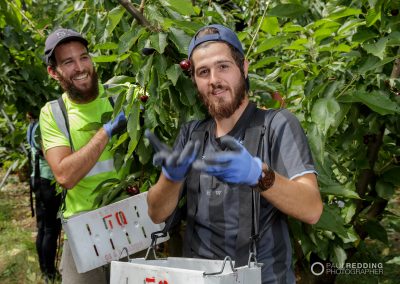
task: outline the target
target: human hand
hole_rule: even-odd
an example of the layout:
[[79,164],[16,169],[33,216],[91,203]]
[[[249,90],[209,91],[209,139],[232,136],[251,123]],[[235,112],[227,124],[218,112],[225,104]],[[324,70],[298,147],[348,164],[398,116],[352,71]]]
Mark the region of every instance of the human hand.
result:
[[194,162],[193,167],[215,177],[224,182],[238,184],[254,185],[257,184],[262,172],[262,161],[257,157],[252,157],[245,147],[243,146],[231,136],[226,136],[221,138],[221,144],[227,147],[228,151],[218,152],[202,159]]
[[176,151],[172,151],[172,149],[163,143],[150,131],[147,128],[145,131],[145,137],[148,138],[153,147],[156,152],[153,158],[153,164],[157,166],[162,166],[162,171],[165,176],[170,180],[177,182],[182,181],[186,176],[190,169],[193,162],[196,158],[200,147],[199,141],[193,142],[194,141],[189,141],[181,152]]
[[126,129],[127,121],[125,115],[123,111],[122,111],[113,119],[115,120],[111,120],[107,123],[103,125],[103,127],[105,130],[109,138],[125,129]]

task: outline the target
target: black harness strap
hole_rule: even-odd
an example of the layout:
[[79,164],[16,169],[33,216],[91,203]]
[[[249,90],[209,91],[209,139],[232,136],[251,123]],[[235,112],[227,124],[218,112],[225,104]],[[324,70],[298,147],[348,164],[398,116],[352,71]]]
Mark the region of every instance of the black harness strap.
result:
[[[250,237],[258,231],[259,210],[260,210],[259,202],[260,204],[260,194],[251,190],[248,186],[242,186],[239,191],[239,227],[236,242],[236,253],[235,266],[237,267],[247,264],[248,260],[249,247]],[[249,127],[246,129],[243,144],[251,155],[260,157],[260,145],[262,145],[262,140],[265,133],[265,128],[264,124],[265,116],[265,111],[258,109],[256,109]]]
[[[30,176],[30,183],[29,181],[30,189],[30,200],[31,216],[33,217],[35,216],[34,203],[33,195],[34,189],[34,181]],[[33,144],[33,137],[32,137],[34,125],[31,125],[28,130],[29,130],[28,135],[28,142],[32,148]],[[32,151],[33,150],[31,149],[28,156],[28,160],[30,171],[31,173],[32,167]],[[36,167],[36,164],[35,165]]]
[[[192,190],[190,194],[187,194],[187,218],[186,220],[187,224],[187,228],[194,228],[194,217],[196,216],[198,208],[197,206],[198,202],[198,196],[200,189],[200,172],[192,170],[189,174],[190,175],[186,178],[186,182],[190,181],[191,185],[195,185],[196,190]],[[197,127],[196,125],[190,136],[190,140],[197,141],[201,142],[199,153],[204,154],[205,143],[209,136],[209,132],[207,131],[209,123],[213,120],[209,119],[202,123]],[[185,241],[188,245],[192,242],[193,230],[186,230],[185,235]],[[190,249],[191,246],[185,245],[183,251],[184,255],[188,256],[191,255]]]

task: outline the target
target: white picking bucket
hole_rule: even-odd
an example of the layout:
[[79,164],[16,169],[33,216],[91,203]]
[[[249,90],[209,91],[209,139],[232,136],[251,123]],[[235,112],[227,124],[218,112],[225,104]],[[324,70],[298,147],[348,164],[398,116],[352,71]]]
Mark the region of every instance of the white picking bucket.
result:
[[147,260],[140,258],[132,259],[126,262],[111,261],[111,271],[110,284],[145,284],[149,283],[162,284],[256,284],[261,284],[261,267],[253,262],[241,267],[233,268],[234,264],[228,257],[223,260],[212,260],[189,258],[170,257],[165,259]]
[[[98,209],[68,218],[63,220],[63,228],[67,236],[78,272],[83,273],[111,262],[113,260],[117,260],[123,257],[143,250],[149,247],[152,241],[151,233],[162,230],[165,224],[154,224],[148,215],[147,210],[147,191],[120,201]],[[169,236],[158,239],[158,242],[163,242],[169,239]]]

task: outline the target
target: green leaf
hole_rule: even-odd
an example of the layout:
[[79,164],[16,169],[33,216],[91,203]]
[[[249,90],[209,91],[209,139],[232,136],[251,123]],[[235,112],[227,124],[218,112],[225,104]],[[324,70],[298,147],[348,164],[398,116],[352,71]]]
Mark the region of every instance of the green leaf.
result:
[[[355,29],[360,26],[362,26],[366,23],[363,20],[359,19],[352,19],[347,21],[337,30],[337,34],[343,36],[345,36],[352,35],[353,32],[357,30]],[[351,34],[349,34],[350,32]]]
[[168,35],[171,40],[177,48],[178,50],[181,54],[186,54],[187,56],[188,51],[188,47],[191,40],[191,37],[190,37],[185,33],[181,30],[174,28],[171,27]]
[[395,256],[397,257],[394,257],[385,263],[389,264],[393,264],[400,265],[400,256]]
[[324,210],[317,224],[314,225],[316,228],[329,231],[336,233],[340,236],[346,238],[347,236],[347,232],[345,227],[344,226],[344,222],[340,215],[335,211],[328,206],[324,206]]
[[182,71],[178,64],[173,64],[166,70],[166,74],[168,78],[173,84],[175,86],[177,82],[179,77],[182,73]]
[[400,44],[400,33],[399,31],[395,31],[391,33],[388,37],[389,41],[388,40],[387,46],[399,46]]
[[130,57],[130,54],[128,53],[124,54],[123,54],[117,57],[119,58],[117,60],[118,62],[123,61],[129,57]]
[[383,173],[382,176],[384,181],[391,183],[396,186],[399,187],[400,185],[400,166],[393,166],[393,167]]
[[116,151],[113,156],[114,156],[114,167],[118,173],[121,168],[124,162],[124,153],[121,152],[123,151]]
[[374,220],[368,220],[364,225],[363,223],[363,227],[368,233],[370,238],[379,240],[380,241],[386,244],[388,243],[388,239],[386,230],[378,221]]
[[145,33],[145,28],[136,26],[133,30],[126,31],[119,39],[118,48],[118,54],[122,54],[128,51],[135,44],[139,37]]
[[167,34],[163,33],[157,33],[150,36],[151,46],[152,47],[159,53],[161,54],[164,53],[165,47],[168,45],[167,40]]
[[400,113],[400,107],[387,96],[386,94],[377,91],[373,92],[369,92],[371,93],[363,92],[357,92],[353,95],[356,100],[366,105],[372,110],[382,115]]
[[285,17],[290,17],[288,18],[299,16],[304,14],[307,10],[304,6],[297,4],[279,4],[267,12],[268,16]]
[[130,139],[131,137],[131,141],[135,141],[138,142],[138,134],[140,130],[140,125],[139,121],[140,115],[140,104],[137,100],[133,103],[131,111],[129,114],[129,116],[127,124],[127,131],[129,134]]
[[106,43],[101,43],[97,44],[94,46],[94,50],[112,50],[117,48],[118,46],[119,45],[113,42],[104,42]]
[[332,98],[326,98],[318,99],[315,103],[313,107],[311,112],[311,116],[313,120],[318,126],[318,127],[323,134],[326,135],[328,130],[331,125],[335,124],[335,119],[336,115],[340,110],[340,106],[336,99],[331,97]]
[[253,63],[253,61],[249,66],[249,71],[257,70],[257,69],[265,67],[270,64],[273,63],[277,63],[282,59],[279,57],[271,57],[273,56],[269,57],[262,58]]
[[272,17],[266,16],[268,17],[265,17],[260,28],[261,30],[270,34],[274,36],[280,31],[278,19],[276,17]]
[[151,55],[146,57],[146,60],[144,64],[137,75],[137,80],[141,87],[142,85],[143,89],[146,85],[149,79],[149,76],[152,65],[154,54]]
[[[120,76],[115,76],[108,80],[105,84],[112,84],[110,85],[117,84],[131,83],[135,82],[135,78],[128,76],[122,75]],[[110,86],[110,89],[114,87],[115,86]]]
[[117,60],[118,56],[119,55],[102,55],[98,56],[92,57],[93,62],[98,63],[102,63],[115,62]]
[[78,130],[81,131],[91,131],[100,129],[103,125],[102,123],[96,122],[92,122],[87,124],[83,127]]
[[[350,223],[353,217],[356,212],[356,204],[353,202],[349,203],[351,204],[347,203],[343,209],[342,207],[342,216],[344,216],[344,220],[346,224]],[[353,230],[355,229],[353,228],[352,228]],[[354,234],[356,234],[355,232]]]
[[354,191],[347,189],[342,185],[338,184],[334,185],[335,184],[332,184],[328,185],[321,185],[320,189],[321,193],[326,194],[337,196],[346,197],[344,198],[360,199],[359,195]]
[[375,8],[369,8],[366,17],[366,26],[369,27],[373,25],[376,21],[380,20],[381,16],[381,12],[376,10]]
[[348,45],[344,44],[341,44],[332,48],[332,51],[341,52],[350,52],[352,49],[352,47]]
[[160,2],[167,4],[166,5],[175,11],[182,15],[186,15],[187,16],[195,14],[195,12],[191,1],[189,0],[164,0]]
[[336,27],[330,27],[328,28],[323,28],[316,30],[313,36],[316,40],[318,44],[319,43],[324,39],[334,36],[337,29]]
[[291,22],[290,22],[288,23],[287,23],[283,26],[282,31],[285,33],[292,33],[303,32],[307,30],[303,27],[297,24],[295,24]]
[[393,184],[385,182],[381,180],[377,180],[379,181],[376,184],[376,191],[378,195],[379,196],[384,199],[389,200],[393,195],[395,191],[395,188]]
[[287,40],[287,37],[285,36],[274,36],[276,37],[266,39],[260,44],[259,44],[254,52],[254,56],[256,54],[262,53],[264,52],[280,45],[285,41]]
[[335,20],[353,15],[357,15],[362,14],[362,13],[361,9],[345,8],[345,7],[341,9],[340,10],[335,12],[327,17],[327,19]]
[[[318,130],[317,125],[314,123],[310,123],[307,128],[307,135],[313,155],[316,159],[315,163],[320,165],[321,169],[323,166],[325,161],[324,157],[325,145],[325,136],[321,134]],[[321,175],[319,175],[320,179]],[[319,169],[318,172],[320,172]]]
[[360,28],[359,28],[357,32],[357,33],[352,36],[352,41],[362,43],[371,39],[378,37],[378,34],[370,29]]
[[341,267],[344,265],[347,258],[347,255],[345,251],[342,247],[335,245],[333,248],[333,259],[331,259],[334,263],[339,265]]
[[105,187],[108,188],[115,185],[116,184],[120,182],[120,180],[116,178],[112,178],[105,180],[99,183],[96,187],[91,193],[91,195],[92,195],[96,194],[99,190]]
[[282,87],[281,84],[274,82],[268,82],[264,81],[264,78],[261,78],[261,77],[254,74],[249,74],[250,84],[252,90],[261,90],[273,93],[271,92],[278,90],[278,91],[282,91]]
[[382,60],[374,56],[369,56],[366,61],[362,65],[358,71],[358,73],[363,74],[364,74],[369,71],[376,69],[391,62],[397,58],[398,57],[388,57]]
[[129,136],[128,132],[126,132],[124,133],[117,138],[119,139],[115,142],[113,144],[111,151],[115,150],[116,148],[126,141],[129,137]]
[[369,53],[376,56],[382,60],[384,59],[386,45],[389,39],[387,38],[382,38],[378,40],[378,42],[371,44],[366,44],[362,47],[368,52],[366,53]]
[[179,76],[178,82],[176,86],[180,93],[180,97],[183,103],[186,102],[185,104],[188,106],[193,106],[197,101],[196,94],[198,93],[190,80],[183,76]]
[[139,157],[139,161],[143,164],[144,164],[148,163],[151,159],[153,154],[150,148],[146,147],[146,145],[142,142],[140,143],[139,143],[137,147],[136,152]]
[[108,20],[106,28],[107,33],[104,34],[111,35],[116,26],[117,26],[126,10],[125,9],[123,6],[117,6],[109,12],[108,16]]
[[80,11],[84,8],[85,4],[85,1],[76,1],[74,4],[74,11]]

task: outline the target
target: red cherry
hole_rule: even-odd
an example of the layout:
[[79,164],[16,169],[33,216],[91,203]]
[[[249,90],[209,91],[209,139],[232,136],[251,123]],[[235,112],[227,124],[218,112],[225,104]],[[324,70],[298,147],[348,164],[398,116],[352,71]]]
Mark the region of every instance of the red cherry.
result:
[[142,95],[141,97],[140,95],[140,99],[143,103],[147,102],[147,101],[149,97],[146,95]]
[[135,186],[128,186],[126,189],[127,193],[132,196],[137,194],[140,193],[139,189]]
[[191,65],[189,60],[187,59],[183,59],[185,60],[182,60],[179,64],[181,68],[181,69],[186,71],[189,70]]

